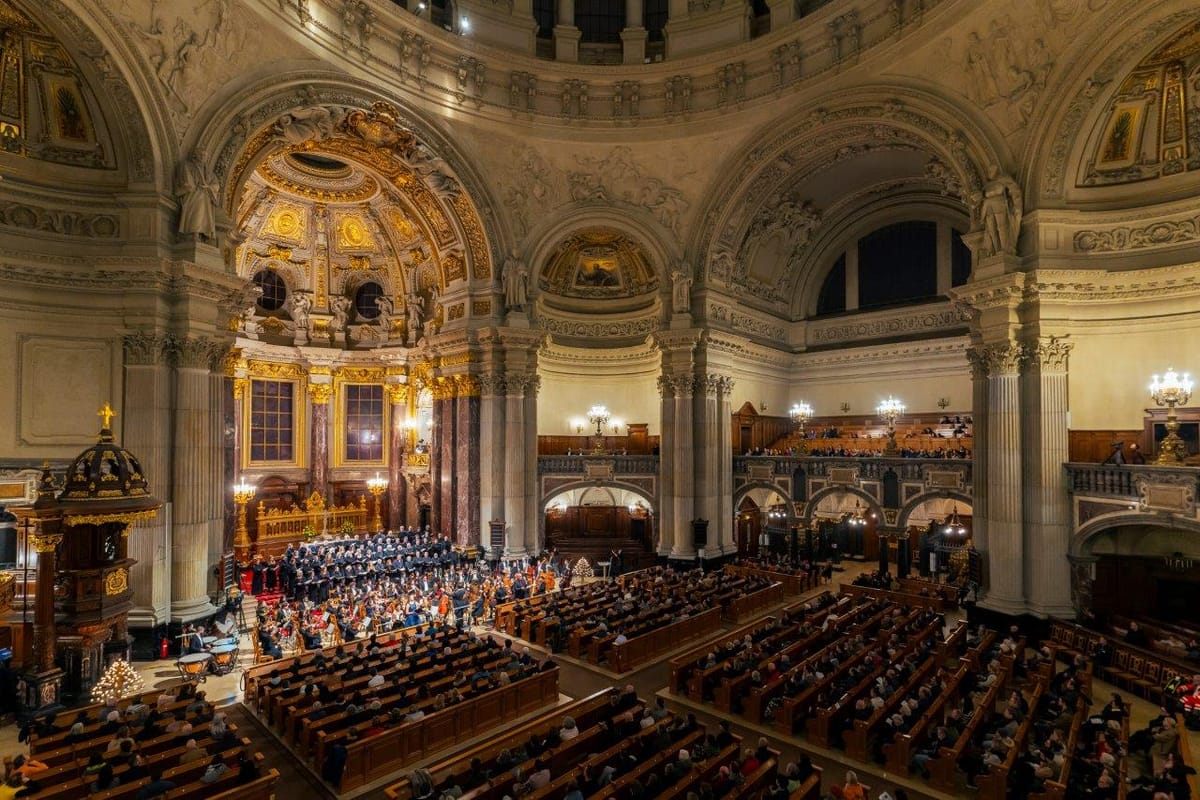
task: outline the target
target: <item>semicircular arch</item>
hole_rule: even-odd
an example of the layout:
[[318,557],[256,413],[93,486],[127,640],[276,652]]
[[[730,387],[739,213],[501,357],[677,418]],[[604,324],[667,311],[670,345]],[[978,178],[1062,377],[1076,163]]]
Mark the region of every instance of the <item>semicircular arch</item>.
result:
[[1115,529],[1130,526],[1142,527],[1152,522],[1163,527],[1194,534],[1200,534],[1200,520],[1186,518],[1172,515],[1163,518],[1147,519],[1146,513],[1133,510],[1123,510],[1112,513],[1103,514],[1093,518],[1075,530],[1071,538],[1068,554],[1071,557],[1087,557],[1090,553],[1091,544],[1102,534]]
[[973,510],[973,498],[965,492],[951,489],[941,489],[931,492],[923,492],[909,499],[902,507],[897,517],[896,529],[907,530],[909,517],[923,504],[932,500],[950,500],[963,503],[967,509]]
[[623,491],[641,498],[645,503],[646,509],[653,514],[657,507],[657,501],[644,488],[635,484],[618,480],[586,480],[556,486],[550,491],[543,494],[539,499],[539,508],[545,508],[556,498],[576,492],[584,492],[590,489],[600,488]]
[[845,494],[851,495],[866,502],[868,510],[876,514],[876,518],[880,520],[884,519],[883,509],[877,499],[862,489],[854,486],[842,485],[826,486],[812,494],[805,504],[802,516],[803,520],[811,520],[819,508],[821,501],[825,498]]

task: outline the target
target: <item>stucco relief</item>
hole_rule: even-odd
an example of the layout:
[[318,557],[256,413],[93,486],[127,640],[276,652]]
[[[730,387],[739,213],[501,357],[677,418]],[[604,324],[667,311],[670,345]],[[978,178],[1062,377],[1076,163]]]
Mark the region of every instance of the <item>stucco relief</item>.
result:
[[113,10],[128,34],[128,39],[146,59],[167,103],[172,121],[178,130],[184,130],[192,116],[208,97],[227,82],[285,54],[269,36],[257,36],[250,47],[250,33],[261,29],[261,20],[244,5],[228,0],[213,0],[194,4],[162,3],[153,0],[120,0]]

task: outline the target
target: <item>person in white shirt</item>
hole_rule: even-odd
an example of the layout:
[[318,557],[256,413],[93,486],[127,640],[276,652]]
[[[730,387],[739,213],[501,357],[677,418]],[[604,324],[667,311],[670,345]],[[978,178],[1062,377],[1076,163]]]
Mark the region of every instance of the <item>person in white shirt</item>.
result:
[[575,738],[579,735],[579,730],[574,719],[568,715],[563,718],[562,726],[559,731],[559,737],[561,741],[566,741]]
[[367,688],[371,689],[379,687],[383,685],[385,681],[383,674],[373,674],[369,681],[368,680]]

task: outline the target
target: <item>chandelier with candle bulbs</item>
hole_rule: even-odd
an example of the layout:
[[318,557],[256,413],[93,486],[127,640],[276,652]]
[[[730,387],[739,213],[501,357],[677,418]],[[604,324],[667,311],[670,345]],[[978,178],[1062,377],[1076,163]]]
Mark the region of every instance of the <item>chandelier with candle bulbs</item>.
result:
[[1159,453],[1156,463],[1161,465],[1182,464],[1186,455],[1186,447],[1183,441],[1178,435],[1179,424],[1176,412],[1176,407],[1187,403],[1192,393],[1193,383],[1188,374],[1179,375],[1173,368],[1169,368],[1163,376],[1154,375],[1149,390],[1152,399],[1158,406],[1167,406],[1166,435],[1159,446]]

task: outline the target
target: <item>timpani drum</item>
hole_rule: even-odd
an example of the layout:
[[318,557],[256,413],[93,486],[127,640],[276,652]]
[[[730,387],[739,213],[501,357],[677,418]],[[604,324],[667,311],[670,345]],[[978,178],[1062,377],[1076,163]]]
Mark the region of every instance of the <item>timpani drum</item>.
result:
[[219,637],[213,636],[203,636],[202,639],[203,645],[206,650],[217,644]]
[[213,657],[210,653],[192,653],[182,656],[176,663],[182,678],[186,681],[203,681],[209,664]]
[[209,652],[215,652],[215,649],[219,647],[232,645],[237,646],[237,636],[230,636],[228,637],[221,638],[214,642]]
[[232,671],[237,662],[238,654],[238,647],[234,644],[225,644],[214,646],[210,651],[212,659],[209,666],[215,675],[224,675]]

